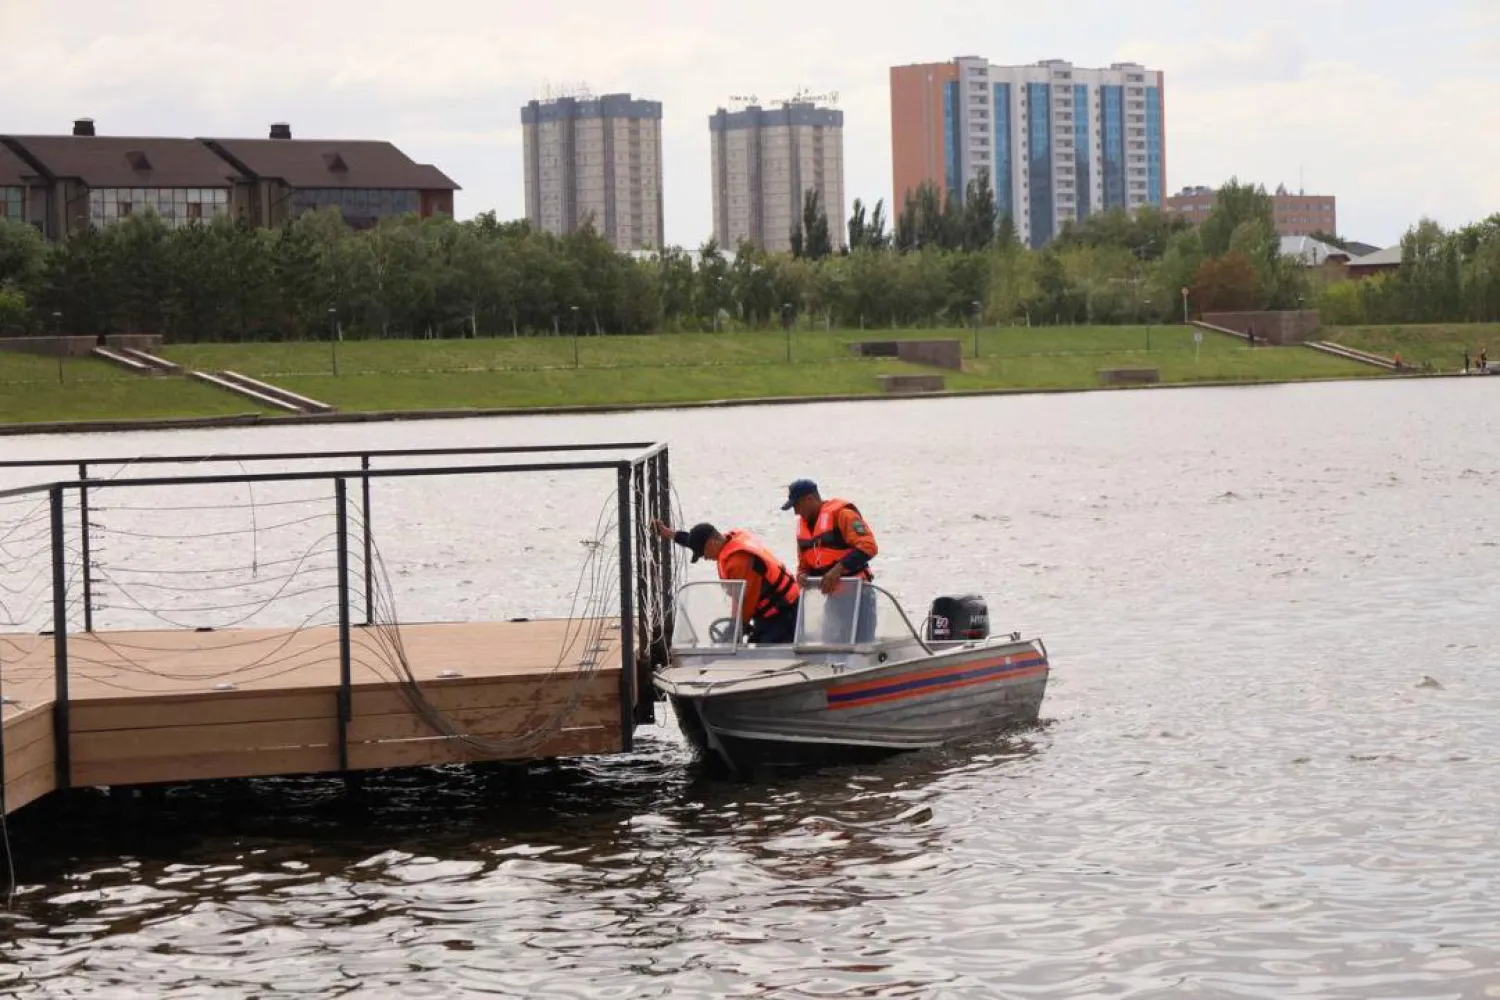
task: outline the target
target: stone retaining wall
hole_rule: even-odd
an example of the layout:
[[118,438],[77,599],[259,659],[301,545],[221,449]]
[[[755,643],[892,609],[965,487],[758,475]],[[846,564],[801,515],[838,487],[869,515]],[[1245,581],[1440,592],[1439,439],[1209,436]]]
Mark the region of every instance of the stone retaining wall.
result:
[[1155,368],[1111,368],[1097,370],[1101,385],[1136,384],[1151,384],[1160,382],[1159,369]]
[[1285,310],[1206,313],[1200,317],[1204,322],[1253,336],[1256,342],[1280,345],[1300,343],[1314,339],[1320,325],[1319,316],[1316,310]]
[[98,337],[74,335],[44,335],[21,337],[0,338],[0,351],[8,350],[54,357],[61,355],[71,357],[88,356],[96,346],[125,347],[149,352],[160,348],[162,341],[161,334],[117,334],[105,336],[102,343]]
[[849,346],[855,354],[864,357],[893,357],[908,363],[961,370],[963,353],[962,344],[960,340],[921,339],[915,340],[867,341],[854,343]]
[[942,392],[945,388],[945,376],[924,374],[887,374],[879,376],[883,392],[890,393]]

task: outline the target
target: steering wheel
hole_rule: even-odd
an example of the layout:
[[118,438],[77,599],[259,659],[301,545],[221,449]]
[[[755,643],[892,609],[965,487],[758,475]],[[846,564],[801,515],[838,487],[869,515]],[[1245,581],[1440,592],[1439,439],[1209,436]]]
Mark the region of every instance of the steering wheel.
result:
[[734,639],[735,622],[733,618],[726,617],[714,620],[709,627],[709,635],[712,641],[717,644],[728,644]]

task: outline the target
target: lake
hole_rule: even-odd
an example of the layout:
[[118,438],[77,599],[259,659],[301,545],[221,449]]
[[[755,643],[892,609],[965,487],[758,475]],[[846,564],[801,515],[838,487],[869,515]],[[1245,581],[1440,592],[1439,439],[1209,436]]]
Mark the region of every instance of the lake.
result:
[[[862,508],[878,538],[878,577],[917,615],[939,594],[978,592],[989,600],[993,628],[1044,637],[1054,666],[1038,729],[884,763],[746,785],[701,778],[671,723],[642,729],[634,754],[541,768],[525,779],[503,769],[461,768],[381,777],[352,799],[337,780],[267,780],[176,790],[129,822],[91,799],[9,823],[19,887],[0,932],[0,973],[16,996],[1043,997],[1470,998],[1500,993],[1500,666],[1492,646],[1500,584],[1495,509],[1500,392],[1489,380],[1421,380],[710,409],[622,414],[5,439],[7,458],[664,439],[685,517],[752,529],[790,558],[794,525],[779,509],[789,480],[806,475]],[[376,483],[372,519],[403,619],[566,614],[611,476],[581,474]],[[298,537],[293,511],[322,508],[328,488],[214,492],[217,508],[183,532],[256,521],[232,546],[189,538],[157,550],[131,532],[152,520],[144,490],[98,491],[104,564],[115,576],[223,556],[260,565]],[[141,611],[105,588],[101,627],[141,624]]]

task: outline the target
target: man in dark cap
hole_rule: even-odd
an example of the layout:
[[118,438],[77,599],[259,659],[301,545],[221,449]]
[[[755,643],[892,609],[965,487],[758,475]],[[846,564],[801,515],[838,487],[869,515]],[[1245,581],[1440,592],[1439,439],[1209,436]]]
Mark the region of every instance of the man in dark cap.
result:
[[[873,576],[868,564],[878,553],[878,546],[864,517],[853,504],[841,499],[822,499],[816,483],[809,479],[799,479],[790,484],[782,511],[795,510],[797,516],[798,582],[804,585],[811,579],[819,579],[819,589],[825,594],[835,594],[842,578],[850,577],[872,582]],[[875,623],[874,593],[862,595],[859,609],[857,642],[874,639]]]
[[774,554],[748,531],[736,529],[722,535],[711,523],[699,523],[689,531],[679,531],[658,520],[653,524],[659,535],[689,549],[694,563],[703,558],[714,559],[721,580],[740,580],[744,582],[740,616],[748,642],[761,645],[794,642],[800,589],[794,576]]

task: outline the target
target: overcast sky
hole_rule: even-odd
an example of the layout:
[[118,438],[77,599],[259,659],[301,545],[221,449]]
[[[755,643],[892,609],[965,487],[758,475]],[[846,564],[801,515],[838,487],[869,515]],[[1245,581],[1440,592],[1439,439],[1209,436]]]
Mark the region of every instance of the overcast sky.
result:
[[391,138],[417,160],[436,163],[462,186],[456,205],[461,218],[492,208],[505,218],[524,215],[519,108],[549,85],[585,84],[596,93],[624,91],[663,101],[667,240],[695,247],[711,230],[707,117],[732,94],[753,93],[766,100],[798,91],[837,92],[845,115],[846,191],[869,202],[891,195],[888,67],[975,54],[1002,64],[1057,57],[1086,67],[1131,59],[1165,71],[1168,189],[1239,178],[1337,195],[1341,234],[1384,246],[1424,213],[1453,226],[1500,210],[1500,0],[1061,0],[1057,3],[857,0],[764,0],[760,4],[665,0],[422,0],[256,0],[0,0],[2,132],[66,132],[74,117],[95,117],[100,134],[262,135],[271,121],[288,120],[296,136]]

